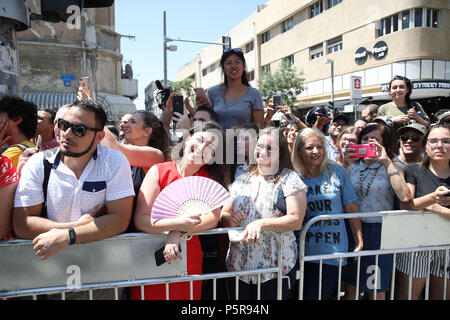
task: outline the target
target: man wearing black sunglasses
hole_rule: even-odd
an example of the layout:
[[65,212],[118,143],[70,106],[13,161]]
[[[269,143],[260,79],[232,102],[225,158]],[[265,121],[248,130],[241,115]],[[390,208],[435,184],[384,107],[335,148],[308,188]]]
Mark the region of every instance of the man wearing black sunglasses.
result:
[[[35,253],[44,260],[56,254],[71,244],[89,242],[104,239],[124,232],[128,226],[131,214],[134,191],[131,176],[130,166],[126,158],[119,152],[98,144],[104,137],[103,129],[107,118],[104,110],[95,102],[84,100],[70,105],[63,118],[58,120],[58,126],[60,130],[60,147],[39,153],[30,158],[22,170],[21,178],[15,195],[13,223],[16,234],[22,238],[33,239]],[[47,186],[42,186],[45,179],[45,160],[50,167]],[[101,215],[103,211],[106,207],[107,214]]]
[[411,124],[404,126],[397,130],[398,134],[400,138],[400,142],[399,155],[393,160],[403,167],[411,163],[418,163],[422,160],[422,156],[424,145],[424,138],[427,133],[427,128],[421,124],[415,123],[411,123]]

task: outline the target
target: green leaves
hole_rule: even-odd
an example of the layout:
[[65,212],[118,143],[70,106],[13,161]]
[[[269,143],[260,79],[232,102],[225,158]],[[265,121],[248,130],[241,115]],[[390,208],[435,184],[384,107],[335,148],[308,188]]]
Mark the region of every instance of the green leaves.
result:
[[296,69],[290,65],[287,60],[283,60],[280,68],[274,73],[268,72],[264,72],[258,81],[259,89],[266,103],[275,93],[280,93],[282,97],[282,104],[292,108],[294,103],[297,99],[297,97],[304,89],[303,85],[304,79],[301,73],[297,73]]

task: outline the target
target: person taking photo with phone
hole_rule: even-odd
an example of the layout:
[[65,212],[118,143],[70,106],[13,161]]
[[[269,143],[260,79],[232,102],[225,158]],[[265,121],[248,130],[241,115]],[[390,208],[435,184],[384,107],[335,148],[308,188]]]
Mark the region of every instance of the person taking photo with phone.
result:
[[[396,195],[401,202],[410,203],[412,197],[404,179],[401,167],[391,162],[395,155],[396,145],[393,133],[388,127],[378,124],[369,124],[359,133],[358,144],[374,144],[376,149],[376,154],[371,157],[363,157],[357,162],[350,166],[350,177],[353,188],[358,197],[359,212],[389,211],[394,209]],[[359,287],[361,291],[369,293],[370,298],[374,298],[374,288],[369,278],[373,276],[373,267],[378,268],[378,276],[380,280],[377,285],[376,300],[385,300],[385,292],[389,291],[393,260],[392,255],[379,255],[378,260],[378,266],[375,262],[375,256],[366,256],[361,258],[360,271],[360,277],[356,280],[357,270],[357,264],[350,265],[348,269],[344,270],[342,278],[347,284],[345,299],[353,300],[360,293],[356,291],[356,282],[359,281]],[[382,217],[362,217],[362,226],[363,241],[365,250],[376,250],[380,249]],[[354,151],[349,157],[358,156]]]
[[235,126],[241,126],[253,122],[258,123],[261,128],[265,128],[263,99],[260,92],[256,89],[250,86],[247,78],[246,65],[244,54],[240,48],[225,49],[220,60],[220,65],[224,74],[224,80],[223,84],[208,89],[207,94],[196,93],[196,105],[204,104],[210,105],[219,116],[221,127],[225,130]]

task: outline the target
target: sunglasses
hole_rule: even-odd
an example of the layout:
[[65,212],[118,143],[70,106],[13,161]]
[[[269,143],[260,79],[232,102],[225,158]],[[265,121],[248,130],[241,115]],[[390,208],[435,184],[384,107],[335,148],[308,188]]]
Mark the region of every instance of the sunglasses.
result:
[[99,131],[103,131],[103,129],[93,128],[88,127],[83,124],[74,124],[62,119],[58,119],[58,128],[62,130],[63,131],[67,131],[70,127],[72,130],[73,134],[79,137],[83,137],[86,134],[87,130],[90,130],[98,132]]
[[441,123],[446,124],[450,124],[450,118],[443,118],[445,119],[441,119],[440,122]]
[[234,48],[232,49],[227,49],[223,50],[223,53],[226,53],[224,54],[232,52],[238,54],[243,54],[243,53],[242,49],[238,48]]
[[407,135],[401,135],[400,138],[403,142],[406,142],[411,138],[412,141],[415,142],[419,142],[420,140],[420,136],[414,135],[411,136]]

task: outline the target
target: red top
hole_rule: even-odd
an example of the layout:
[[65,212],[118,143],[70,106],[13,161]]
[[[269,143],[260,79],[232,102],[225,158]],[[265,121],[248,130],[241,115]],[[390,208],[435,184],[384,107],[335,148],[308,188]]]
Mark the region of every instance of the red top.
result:
[[[198,236],[193,236],[191,240],[188,240],[186,244],[187,250],[186,254],[187,264],[187,274],[202,274],[203,253],[201,248],[201,244]],[[157,164],[159,176],[159,183],[161,191],[169,184],[181,178],[183,178],[178,171],[174,161],[171,161]],[[170,300],[190,300],[190,282],[181,282],[179,283],[174,283],[169,285],[169,296]],[[165,284],[144,286],[144,290],[145,300],[166,300],[166,293]],[[193,300],[201,300],[202,281],[193,281]],[[141,300],[141,292],[140,287],[132,287],[131,298],[133,300]],[[206,166],[204,166],[194,175],[210,178]],[[185,257],[182,252],[183,258]]]
[[19,177],[9,158],[2,155],[0,155],[1,156],[0,161],[0,188],[2,188],[6,186],[19,181]]

